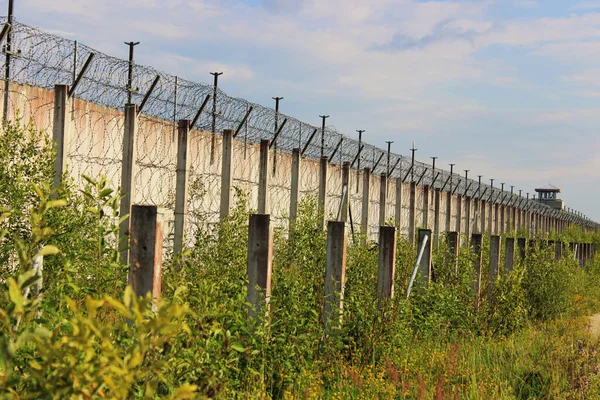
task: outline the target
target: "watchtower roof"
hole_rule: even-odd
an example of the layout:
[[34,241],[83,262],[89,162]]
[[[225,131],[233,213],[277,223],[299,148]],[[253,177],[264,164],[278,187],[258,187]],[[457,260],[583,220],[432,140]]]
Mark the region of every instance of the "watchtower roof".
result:
[[548,183],[549,184],[547,184],[535,189],[536,192],[552,192],[559,193],[562,191],[557,187],[555,186]]

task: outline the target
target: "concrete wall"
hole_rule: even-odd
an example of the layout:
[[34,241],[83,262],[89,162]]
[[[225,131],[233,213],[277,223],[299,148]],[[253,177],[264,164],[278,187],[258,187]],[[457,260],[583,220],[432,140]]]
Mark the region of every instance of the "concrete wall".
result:
[[[104,174],[115,187],[119,185],[124,131],[124,114],[120,111],[77,99],[69,101],[71,106],[68,133],[65,141],[67,165],[73,179],[82,184],[81,173],[93,177]],[[134,204],[156,205],[164,208],[165,232],[172,233],[175,196],[177,149],[177,132],[174,123],[140,115],[136,143],[137,156],[134,171],[135,189]],[[202,221],[212,223],[218,221],[221,186],[222,137],[217,133],[213,162],[211,162],[211,132],[192,130],[188,154],[190,161],[188,219],[188,228],[195,222]],[[11,88],[9,117],[14,118],[18,113],[26,121],[32,120],[37,129],[52,134],[54,92],[50,90],[12,84]],[[249,209],[257,209],[259,162],[259,145],[234,139],[233,152],[233,185],[249,195]],[[435,231],[434,221],[439,220],[439,233],[456,229],[458,208],[457,196],[452,196],[450,227],[446,221],[447,192],[440,193],[439,216],[435,216],[435,189],[418,186],[416,192],[415,228],[427,228]],[[275,226],[286,226],[289,210],[291,173],[291,154],[278,150],[275,174],[271,165],[269,169],[270,187],[270,208]],[[336,219],[340,206],[342,191],[342,169],[338,163],[328,167],[326,214],[328,219]],[[362,215],[363,171],[351,170],[349,183],[350,209],[355,232],[359,232]],[[381,174],[373,174],[370,180],[369,225],[367,231],[370,239],[377,240],[379,228]],[[303,159],[301,164],[300,197],[319,194],[319,160]],[[410,185],[403,182],[401,190],[402,203],[399,234],[406,237],[409,233],[410,205]],[[478,227],[474,231],[475,201],[471,201],[471,210],[468,214],[464,197],[461,206],[461,233],[466,234],[469,223],[469,233],[480,232],[482,212],[478,212]],[[396,208],[396,179],[387,179],[386,223],[394,224]],[[500,216],[496,225],[493,205],[486,203],[485,219],[492,218],[492,224],[485,223],[486,231],[490,225],[494,235],[501,231]],[[504,207],[505,232],[510,229],[512,212],[511,207]]]

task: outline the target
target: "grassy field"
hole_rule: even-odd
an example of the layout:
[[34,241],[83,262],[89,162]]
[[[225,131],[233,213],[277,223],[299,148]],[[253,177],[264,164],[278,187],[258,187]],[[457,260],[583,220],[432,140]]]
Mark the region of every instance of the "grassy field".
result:
[[[151,298],[136,298],[126,285],[127,267],[118,263],[118,195],[103,178],[90,178],[84,191],[68,184],[51,194],[52,152],[47,140],[40,143],[40,134],[31,128],[12,125],[0,132],[0,283],[0,398],[163,398],[494,399],[600,399],[598,339],[587,331],[588,317],[600,311],[600,258],[580,267],[567,250],[561,262],[553,262],[553,250],[535,247],[510,275],[502,274],[498,282],[483,280],[484,294],[476,308],[472,285],[473,257],[467,246],[460,250],[458,275],[442,244],[434,256],[436,281],[425,288],[417,288],[408,302],[403,296],[416,255],[415,249],[404,239],[398,239],[396,297],[380,308],[376,293],[378,251],[376,245],[359,238],[348,249],[343,325],[326,333],[321,324],[326,235],[319,228],[315,198],[303,199],[294,232],[276,231],[272,291],[269,316],[265,321],[248,320],[245,299],[248,207],[245,194],[238,191],[231,217],[219,225],[207,227],[198,216],[193,245],[182,254],[168,255],[163,267],[163,297],[152,312]],[[552,240],[600,242],[600,235],[584,233],[573,227],[561,235],[551,234]],[[30,270],[36,255],[44,254],[44,288],[38,297],[32,294],[38,279]],[[484,241],[484,261],[488,256],[489,243]]]

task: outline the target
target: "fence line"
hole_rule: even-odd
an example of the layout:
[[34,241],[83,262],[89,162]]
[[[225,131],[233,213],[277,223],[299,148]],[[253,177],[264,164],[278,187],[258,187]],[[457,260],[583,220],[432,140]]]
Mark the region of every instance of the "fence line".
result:
[[[191,82],[162,72],[150,67],[133,63],[132,102],[143,105],[136,142],[136,189],[134,202],[166,206],[171,209],[174,202],[177,141],[177,120],[198,118],[194,129],[202,132],[191,136],[191,161],[190,186],[197,192],[213,198],[199,208],[191,204],[190,214],[202,214],[213,221],[218,212],[218,195],[220,166],[219,131],[232,128],[236,130],[234,158],[234,185],[244,188],[255,198],[258,182],[258,143],[263,139],[274,140],[276,123],[280,128],[270,193],[271,207],[280,221],[286,214],[276,214],[286,208],[289,188],[289,155],[295,147],[305,150],[303,158],[316,161],[310,165],[303,164],[300,191],[304,194],[318,191],[318,161],[322,154],[332,157],[335,173],[329,173],[326,209],[333,210],[341,200],[341,177],[337,172],[343,161],[356,162],[351,168],[371,168],[371,178],[368,234],[377,235],[379,224],[379,187],[381,174],[388,174],[388,186],[385,215],[392,219],[395,213],[397,177],[403,182],[418,182],[419,186],[430,187],[430,196],[423,197],[422,190],[417,193],[415,218],[419,221],[432,220],[436,211],[441,224],[446,224],[446,199],[442,195],[436,208],[436,190],[449,191],[457,195],[509,207],[515,207],[545,216],[558,217],[598,229],[598,225],[576,213],[558,212],[537,201],[440,169],[433,170],[429,165],[392,153],[388,161],[387,152],[374,146],[343,136],[332,126],[321,129],[266,107],[229,96],[212,85]],[[19,112],[25,117],[32,117],[40,129],[48,130],[52,124],[52,102],[42,93],[31,96],[35,91],[30,87],[51,90],[58,84],[74,84],[76,77],[88,66],[73,94],[71,101],[72,134],[67,144],[72,173],[77,177],[82,173],[95,176],[100,171],[117,183],[121,163],[123,128],[122,112],[129,93],[127,80],[130,62],[100,53],[84,45],[14,21],[10,30],[14,56],[10,56],[9,97],[12,116]],[[358,202],[362,195],[362,171],[351,172],[350,207],[355,222],[363,218]],[[409,193],[404,186],[400,191],[403,198],[401,209],[409,208]],[[6,52],[1,52],[0,59],[7,63]],[[494,218],[493,206],[488,212]],[[410,230],[403,222],[400,228]],[[456,216],[449,218],[456,225]],[[212,114],[213,103],[217,112]],[[0,18],[3,25],[7,18]]]

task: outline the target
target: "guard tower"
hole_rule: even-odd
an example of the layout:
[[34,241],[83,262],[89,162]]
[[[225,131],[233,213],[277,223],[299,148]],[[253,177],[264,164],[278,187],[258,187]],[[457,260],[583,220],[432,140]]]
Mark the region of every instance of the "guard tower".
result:
[[539,194],[536,200],[554,209],[560,210],[564,210],[564,204],[563,200],[558,198],[557,194],[561,192],[560,189],[550,184],[548,184],[541,187],[534,189]]

